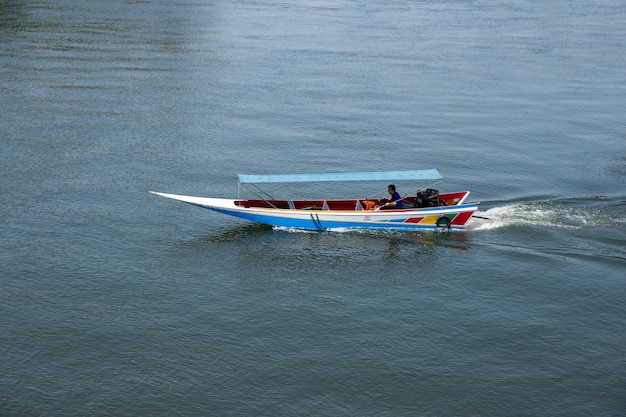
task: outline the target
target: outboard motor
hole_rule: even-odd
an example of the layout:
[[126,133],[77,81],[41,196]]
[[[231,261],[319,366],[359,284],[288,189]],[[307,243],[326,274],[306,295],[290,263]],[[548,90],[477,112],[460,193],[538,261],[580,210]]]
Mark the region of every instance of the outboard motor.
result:
[[439,207],[439,191],[434,189],[429,188],[423,191],[419,191],[416,196],[416,207],[422,208],[425,207]]

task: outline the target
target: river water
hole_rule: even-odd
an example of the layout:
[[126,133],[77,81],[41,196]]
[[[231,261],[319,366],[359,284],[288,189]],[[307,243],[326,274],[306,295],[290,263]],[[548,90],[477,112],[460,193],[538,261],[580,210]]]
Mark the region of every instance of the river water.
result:
[[[622,416],[626,411],[626,117],[626,6],[621,1],[351,1],[347,0],[291,1],[7,1],[0,1],[0,317],[0,415],[11,416],[173,416]],[[481,202],[481,216],[459,233],[306,233],[260,226],[151,195],[150,190],[211,197],[237,198],[237,173],[256,174],[417,169],[438,168],[446,178],[440,191],[471,190],[470,200]],[[271,190],[289,197],[366,196],[387,186],[357,183],[297,185]],[[400,193],[413,194],[413,185],[399,185]]]

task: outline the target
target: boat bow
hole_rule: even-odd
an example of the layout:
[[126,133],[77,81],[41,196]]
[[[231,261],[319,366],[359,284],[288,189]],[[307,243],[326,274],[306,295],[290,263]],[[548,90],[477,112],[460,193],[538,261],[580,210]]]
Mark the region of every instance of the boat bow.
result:
[[207,208],[211,208],[228,210],[230,209],[235,210],[239,208],[235,203],[235,200],[231,199],[217,198],[212,198],[192,196],[181,195],[171,194],[153,191],[150,191],[152,194],[171,199]]

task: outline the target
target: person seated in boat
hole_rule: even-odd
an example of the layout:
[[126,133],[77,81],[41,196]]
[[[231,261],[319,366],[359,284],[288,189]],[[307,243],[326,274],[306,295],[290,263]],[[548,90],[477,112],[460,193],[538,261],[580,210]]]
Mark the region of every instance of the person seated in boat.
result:
[[389,209],[399,209],[403,208],[402,199],[400,195],[396,190],[395,184],[390,184],[388,187],[388,192],[391,196],[389,200],[384,204],[376,208],[382,210]]

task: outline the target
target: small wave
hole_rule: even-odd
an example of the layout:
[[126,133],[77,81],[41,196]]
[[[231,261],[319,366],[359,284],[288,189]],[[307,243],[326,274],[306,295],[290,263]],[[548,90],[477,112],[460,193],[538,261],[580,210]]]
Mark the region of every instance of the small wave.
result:
[[286,232],[290,233],[294,233],[315,234],[320,232],[313,230],[295,228],[291,227],[279,226],[271,226],[274,230]]
[[[324,229],[324,232],[331,232],[337,234],[349,234],[387,236],[393,237],[396,236],[402,236],[403,232],[399,231],[389,230],[363,229],[359,228],[339,227]],[[274,226],[273,229],[276,230],[291,233],[320,234],[320,231],[287,227],[279,226]]]

